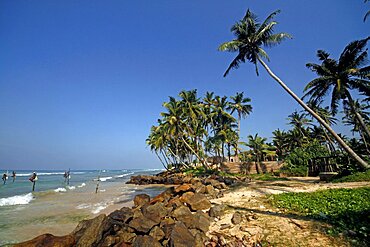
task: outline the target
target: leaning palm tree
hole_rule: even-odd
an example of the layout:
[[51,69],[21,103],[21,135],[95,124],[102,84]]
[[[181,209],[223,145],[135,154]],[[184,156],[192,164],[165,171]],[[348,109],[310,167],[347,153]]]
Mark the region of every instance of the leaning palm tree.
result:
[[337,111],[339,102],[342,102],[344,107],[348,104],[368,138],[370,138],[370,131],[367,127],[361,115],[356,112],[354,100],[351,94],[351,91],[355,90],[367,96],[370,96],[370,82],[369,78],[370,68],[369,66],[365,66],[367,62],[367,52],[366,45],[370,37],[369,38],[352,42],[347,45],[337,61],[329,57],[330,54],[322,50],[317,51],[317,56],[321,62],[321,64],[308,63],[306,66],[319,76],[307,84],[304,90],[306,92],[304,97],[310,96],[310,101],[316,102],[322,100],[327,94],[331,93],[331,110],[334,115]]
[[232,101],[229,103],[228,110],[231,110],[231,114],[232,114],[236,111],[238,115],[238,134],[240,137],[240,126],[241,118],[244,118],[252,112],[252,106],[248,103],[252,102],[250,98],[244,98],[244,92],[240,92],[242,93],[236,93],[236,95],[230,97]]
[[233,52],[238,52],[238,55],[232,61],[224,74],[225,77],[233,68],[238,68],[241,63],[248,61],[254,64],[258,75],[257,63],[260,63],[271,77],[281,85],[285,91],[295,99],[300,105],[320,122],[334,137],[343,148],[364,168],[369,168],[370,166],[360,157],[335,133],[333,129],[301,100],[280,78],[275,75],[263,60],[263,58],[270,60],[266,52],[262,47],[271,47],[280,43],[286,39],[291,38],[290,34],[284,33],[278,33],[274,34],[274,27],[277,23],[272,19],[281,11],[276,11],[269,15],[264,22],[259,23],[255,14],[254,14],[248,9],[245,16],[230,29],[236,37],[234,40],[221,44],[218,50]]

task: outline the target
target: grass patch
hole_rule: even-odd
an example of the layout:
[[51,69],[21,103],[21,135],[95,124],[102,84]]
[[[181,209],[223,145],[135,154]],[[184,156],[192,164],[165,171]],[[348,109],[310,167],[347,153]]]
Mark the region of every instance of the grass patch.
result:
[[357,172],[353,174],[346,176],[338,178],[333,179],[331,182],[335,183],[346,182],[355,182],[370,181],[370,169],[366,170],[368,171],[362,172]]
[[269,173],[265,173],[267,174],[253,174],[249,175],[252,179],[264,181],[287,181],[288,179],[284,177],[278,177],[271,174]]
[[348,237],[357,245],[369,246],[370,229],[369,225],[370,219],[370,188],[364,188],[348,189],[332,189],[319,191],[311,193],[285,193],[271,196],[270,201],[274,206],[285,209],[290,213],[296,213],[300,215],[309,217],[329,223],[334,228],[328,229],[328,233],[335,235],[339,233],[344,233]]

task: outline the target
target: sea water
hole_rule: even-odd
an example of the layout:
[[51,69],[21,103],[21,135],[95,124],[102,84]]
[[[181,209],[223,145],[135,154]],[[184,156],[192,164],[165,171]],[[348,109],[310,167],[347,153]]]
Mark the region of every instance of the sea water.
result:
[[[133,197],[139,193],[145,193],[154,196],[165,189],[161,186],[144,186],[130,185],[126,183],[132,175],[147,174],[154,174],[161,171],[158,169],[149,169],[147,170],[71,170],[69,183],[65,180],[64,175],[65,171],[54,171],[41,170],[35,171],[17,170],[14,182],[12,177],[8,177],[6,184],[0,183],[0,245],[28,240],[40,234],[49,233],[56,235],[62,235],[70,233],[76,226],[80,220],[91,218],[101,213],[109,213],[124,206],[131,206]],[[38,179],[35,184],[35,190],[32,191],[33,184],[29,180],[33,172],[37,173]]]

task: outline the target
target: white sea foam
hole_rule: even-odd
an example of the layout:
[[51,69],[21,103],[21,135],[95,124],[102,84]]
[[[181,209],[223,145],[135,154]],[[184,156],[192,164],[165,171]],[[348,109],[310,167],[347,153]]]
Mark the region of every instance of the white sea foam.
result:
[[[57,175],[63,175],[66,173],[64,172],[36,172],[38,176],[42,176]],[[16,176],[22,177],[26,176],[30,176],[32,175],[31,171],[30,173],[17,173]],[[84,174],[87,172],[72,172],[70,173],[75,175],[79,174]]]
[[76,207],[78,209],[90,209],[92,214],[97,214],[106,208],[114,202],[100,202],[102,203],[90,204],[81,204]]
[[64,188],[58,188],[53,191],[57,192],[66,192],[66,189]]
[[102,192],[105,192],[107,190],[104,189],[102,189],[98,191]]
[[80,184],[82,185],[78,185],[78,188],[81,188],[87,185],[84,183]]
[[164,169],[144,169],[141,171],[162,171],[166,169]]
[[85,209],[91,207],[91,205],[87,204],[81,204],[76,207],[78,209]]
[[120,178],[134,174],[133,172],[129,172],[131,173],[126,173],[119,175],[115,176],[116,178]]
[[97,214],[101,211],[105,209],[107,206],[98,206],[91,211],[93,214]]
[[74,186],[68,186],[66,187],[70,190],[75,190],[77,188]]
[[19,205],[29,204],[32,199],[33,201],[33,197],[32,193],[29,193],[24,195],[20,195],[4,198],[0,198],[0,206],[4,206]]
[[109,180],[113,178],[114,177],[104,177],[100,178],[100,181],[104,181],[102,182]]

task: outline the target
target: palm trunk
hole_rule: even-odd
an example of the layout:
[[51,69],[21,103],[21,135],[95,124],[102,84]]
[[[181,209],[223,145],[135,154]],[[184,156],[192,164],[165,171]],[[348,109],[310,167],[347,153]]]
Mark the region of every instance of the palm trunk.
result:
[[156,150],[155,153],[158,158],[162,164],[162,165],[168,172],[168,168],[163,161],[157,152]]
[[365,123],[362,117],[357,111],[354,106],[353,100],[349,92],[347,92],[346,95],[349,101],[349,103],[353,113],[355,114],[355,116],[359,122],[362,128],[365,132],[367,136],[367,138],[370,138],[370,132]]
[[286,92],[290,95],[307,111],[315,118],[316,118],[318,122],[324,126],[335,139],[343,148],[346,152],[356,160],[360,166],[366,169],[370,168],[369,164],[368,164],[351,149],[337,134],[325,121],[310,108],[292,91],[285,84],[280,78],[275,75],[263,60],[259,57],[257,57],[258,60],[266,70],[270,76],[282,86]]
[[320,123],[321,128],[323,128],[323,131],[326,138],[328,142],[329,148],[330,153],[331,153],[335,152],[335,148],[333,143],[330,137],[326,131]]
[[208,169],[209,168],[204,159],[201,159],[201,158],[194,150],[186,141],[183,137],[181,137],[186,146],[190,149],[190,151],[194,153],[194,154],[206,169]]
[[367,153],[369,153],[370,155],[370,153],[366,139],[363,133],[364,132],[360,130],[359,132],[362,139],[364,143]]
[[241,115],[238,111],[238,134],[240,139],[240,131],[241,127],[240,129],[241,121]]

